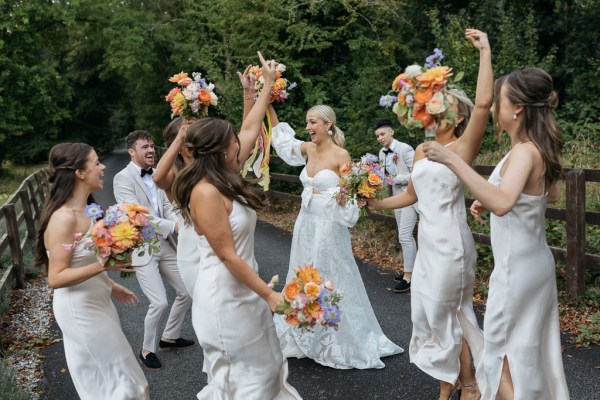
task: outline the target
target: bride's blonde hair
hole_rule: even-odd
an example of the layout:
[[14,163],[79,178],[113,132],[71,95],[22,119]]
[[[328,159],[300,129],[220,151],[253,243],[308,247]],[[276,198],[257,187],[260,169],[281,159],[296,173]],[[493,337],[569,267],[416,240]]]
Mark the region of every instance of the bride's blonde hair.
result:
[[331,137],[334,143],[340,147],[344,148],[345,142],[345,137],[343,131],[337,127],[336,120],[336,116],[334,110],[330,106],[324,105],[315,105],[309,109],[307,113],[312,113],[316,115],[325,122],[329,122],[332,124],[330,128],[331,132]]

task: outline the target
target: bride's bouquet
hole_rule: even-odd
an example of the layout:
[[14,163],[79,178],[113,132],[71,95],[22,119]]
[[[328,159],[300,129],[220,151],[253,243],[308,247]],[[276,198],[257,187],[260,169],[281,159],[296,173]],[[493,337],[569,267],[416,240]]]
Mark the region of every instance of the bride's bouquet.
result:
[[450,109],[450,104],[456,104],[457,100],[448,91],[453,88],[455,84],[463,78],[463,72],[458,73],[450,84],[449,78],[453,76],[452,69],[440,64],[444,56],[441,50],[436,48],[433,54],[427,57],[425,67],[417,64],[408,66],[404,71],[395,78],[392,84],[392,89],[387,95],[383,95],[380,99],[380,105],[384,107],[392,107],[392,111],[396,114],[401,124],[410,131],[422,129],[435,132],[438,125],[444,121],[448,124],[455,125],[458,115]]
[[[96,221],[92,227],[89,235],[91,240],[87,246],[95,251],[98,261],[104,265],[114,266],[116,261],[130,262],[134,251],[139,251],[138,255],[143,256],[147,250],[151,255],[159,251],[160,243],[157,236],[155,223],[151,222],[153,216],[149,215],[149,210],[135,203],[122,203],[114,205],[108,208],[105,213],[99,205],[93,203],[86,207],[85,214]],[[123,278],[132,276],[134,272],[120,272]]]
[[[270,154],[270,146],[272,134],[272,125],[270,120],[269,113],[267,113],[267,125],[264,124],[258,137],[251,155],[244,165],[242,171],[242,176],[245,177],[248,171],[252,170],[258,179],[258,184],[263,187],[264,192],[268,190],[270,182],[269,168]],[[270,90],[270,102],[278,102],[283,103],[288,97],[289,93],[288,91],[296,87],[296,83],[290,83],[283,75],[287,67],[284,64],[275,62],[276,75],[276,79]],[[258,96],[264,89],[264,78],[262,75],[262,67],[254,65],[248,71],[250,78],[254,83],[254,88],[255,92],[254,101]]]
[[218,98],[214,91],[215,84],[206,82],[201,73],[195,72],[192,73],[192,78],[188,77],[188,74],[183,71],[169,78],[169,81],[178,85],[171,90],[164,99],[171,104],[171,118],[180,117],[187,119],[194,117],[201,118],[208,115],[208,109],[209,105],[216,106],[218,102]]
[[382,199],[384,194],[383,184],[384,174],[380,167],[379,160],[377,156],[367,153],[357,162],[350,162],[342,166],[340,169],[339,189],[335,196],[336,201],[339,205],[343,205],[349,201],[353,203],[357,202],[360,207],[360,215],[365,216],[369,214],[364,204],[369,199]]
[[319,272],[312,264],[296,268],[294,278],[286,284],[283,290],[284,303],[276,309],[283,313],[285,322],[304,331],[312,331],[313,327],[319,325],[337,330],[341,321],[342,313],[338,305],[343,295],[335,289],[332,280],[324,281]]

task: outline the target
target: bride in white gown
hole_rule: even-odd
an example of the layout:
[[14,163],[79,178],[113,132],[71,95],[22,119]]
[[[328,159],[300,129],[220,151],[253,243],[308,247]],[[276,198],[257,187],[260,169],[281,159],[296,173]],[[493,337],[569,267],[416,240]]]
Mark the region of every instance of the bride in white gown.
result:
[[273,107],[269,107],[271,120],[274,125],[272,143],[279,156],[289,165],[306,165],[299,176],[304,188],[301,210],[295,223],[287,282],[294,276],[294,269],[305,264],[313,264],[327,279],[331,279],[344,296],[340,304],[342,319],[337,331],[316,326],[312,332],[304,332],[287,324],[280,315],[275,315],[274,319],[284,356],[289,357],[308,357],[323,365],[340,369],[359,368],[381,368],[385,366],[380,358],[403,352],[403,349],[393,343],[384,335],[373,311],[353,255],[348,228],[357,222],[359,211],[357,205],[349,204],[340,207],[333,198],[338,186],[339,168],[351,160],[348,152],[343,148],[344,140],[343,133],[335,124],[335,114],[329,106],[319,105],[310,109],[307,114],[307,126],[312,142],[304,142],[294,138],[295,132],[287,123],[279,123]]

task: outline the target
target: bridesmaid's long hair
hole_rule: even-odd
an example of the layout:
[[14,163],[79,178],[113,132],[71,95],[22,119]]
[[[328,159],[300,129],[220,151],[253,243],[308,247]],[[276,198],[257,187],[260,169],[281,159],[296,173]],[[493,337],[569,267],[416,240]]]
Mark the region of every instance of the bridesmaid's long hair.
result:
[[[93,149],[91,146],[83,143],[63,143],[55,145],[50,151],[49,158],[49,165],[46,171],[51,186],[49,195],[47,198],[37,232],[36,253],[35,266],[47,268],[48,258],[44,242],[44,233],[47,228],[50,219],[54,212],[64,205],[72,194],[75,187],[76,181],[75,172],[78,170],[84,170],[89,156]],[[89,195],[87,203],[90,204],[94,201],[93,196]]]
[[330,122],[332,125],[330,129],[332,133],[331,137],[334,143],[339,147],[344,148],[345,144],[345,139],[344,132],[337,126],[336,119],[336,115],[334,111],[330,106],[324,105],[315,105],[309,109],[307,113],[312,113],[316,114],[319,118],[325,122]]
[[[555,115],[555,110],[558,104],[558,97],[553,88],[552,77],[545,71],[538,68],[529,68],[521,70],[516,70],[507,75],[500,78],[495,82],[495,94],[493,116],[497,122],[500,109],[500,95],[502,87],[504,87],[506,96],[511,103],[516,106],[523,106],[522,119],[518,130],[526,135],[520,140],[530,140],[539,150],[544,163],[544,175],[546,187],[551,187],[562,175],[562,167],[560,161],[561,154],[564,143]],[[499,125],[495,123],[496,134],[499,135]]]
[[[231,171],[225,165],[225,158],[224,154],[227,149],[232,138],[239,142],[235,128],[230,122],[220,119],[206,117],[195,122],[188,128],[186,135],[186,146],[193,157],[193,162],[178,174],[173,185],[173,193],[176,204],[187,224],[192,223],[189,207],[191,193],[196,184],[203,179],[213,185],[225,196],[255,210],[265,206],[264,202],[241,177],[239,171]],[[239,157],[239,151],[235,157]]]

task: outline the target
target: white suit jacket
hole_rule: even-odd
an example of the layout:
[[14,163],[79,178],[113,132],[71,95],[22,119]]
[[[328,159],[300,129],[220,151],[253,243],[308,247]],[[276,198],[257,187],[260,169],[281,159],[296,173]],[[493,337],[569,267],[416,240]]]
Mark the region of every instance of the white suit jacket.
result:
[[390,175],[394,178],[393,194],[396,194],[405,191],[413,168],[414,151],[412,147],[393,138],[393,141],[389,148],[394,152],[388,155],[383,152],[384,148],[381,149],[379,153],[379,158],[381,161],[381,165],[385,166],[386,171],[386,175]]
[[[125,168],[115,175],[113,182],[113,191],[117,202],[135,202],[149,209],[150,214],[154,216],[153,222],[159,227],[157,233],[168,241],[168,243],[176,250],[176,244],[170,234],[172,233],[177,220],[170,203],[164,191],[157,187],[156,192],[159,214],[157,216],[154,208],[150,191],[142,179],[138,170],[131,161]],[[149,263],[152,256],[146,251],[143,257],[139,257],[134,253],[132,265],[137,266],[145,265]]]

